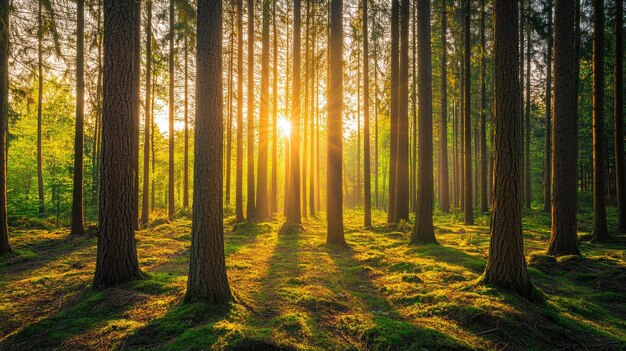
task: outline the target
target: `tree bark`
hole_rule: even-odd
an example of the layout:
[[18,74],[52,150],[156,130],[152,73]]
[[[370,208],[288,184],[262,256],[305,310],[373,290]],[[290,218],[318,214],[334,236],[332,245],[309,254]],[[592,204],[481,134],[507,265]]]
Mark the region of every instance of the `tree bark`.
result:
[[525,166],[524,170],[525,174],[524,187],[525,185],[525,193],[524,197],[525,201],[525,205],[527,209],[531,209],[532,199],[531,165],[530,160],[530,137],[532,128],[530,123],[531,103],[530,99],[531,53],[531,26],[530,22],[531,15],[530,0],[528,0],[527,6],[526,26],[527,24],[526,33],[527,37],[526,44],[526,85],[525,83],[526,94],[525,127],[524,131],[525,133],[525,139],[524,137],[525,147],[524,154],[525,160],[524,162]]
[[445,213],[449,212],[450,207],[449,184],[448,149],[448,122],[447,81],[447,50],[448,46],[447,41],[447,0],[442,1],[442,18],[441,41],[442,45],[441,68],[441,118],[440,141],[440,176],[439,207],[441,211]]
[[85,90],[84,75],[84,0],[77,0],[77,7],[76,62],[76,111],[74,157],[73,184],[72,218],[71,223],[71,235],[82,235],[84,231],[83,196],[83,161],[84,129],[84,94]]
[[389,170],[389,190],[388,213],[388,223],[394,223],[396,218],[395,213],[395,208],[396,202],[395,198],[396,184],[397,143],[398,135],[398,95],[399,63],[399,17],[400,7],[399,0],[392,0],[391,7],[391,54],[390,63],[391,77],[390,126],[390,147]]
[[619,233],[626,233],[626,182],[624,166],[624,128],[623,124],[624,114],[624,82],[623,84],[624,68],[623,27],[624,25],[623,0],[616,0],[615,5],[615,38],[616,38],[614,70],[614,108],[615,150],[616,186],[618,215],[618,225],[617,229]]
[[554,110],[552,170],[551,211],[552,218],[551,231],[551,237],[547,253],[554,256],[573,255],[580,255],[577,240],[577,177],[576,172],[578,160],[578,129],[576,69],[577,61],[576,57],[575,6],[572,1],[564,0],[555,0],[554,40]]
[[132,218],[133,214],[132,200],[133,174],[133,134],[135,118],[134,114],[133,79],[134,72],[133,62],[135,50],[139,50],[134,39],[136,28],[137,2],[133,0],[118,0],[104,3],[104,89],[102,131],[102,154],[100,202],[99,211],[99,229],[96,266],[93,287],[97,289],[111,287],[123,282],[141,277],[137,257]]
[[37,34],[38,38],[38,90],[37,113],[37,169],[38,189],[39,211],[39,217],[45,217],[45,205],[44,190],[43,171],[42,148],[42,127],[43,91],[43,50],[42,46],[43,36],[43,27],[42,0],[39,0],[38,19],[38,30]]
[[287,223],[292,224],[301,224],[301,206],[300,193],[301,189],[300,168],[300,123],[301,103],[300,99],[301,67],[301,0],[294,0],[294,29],[293,52],[293,83],[291,111],[290,157],[289,166],[290,170],[289,175],[289,205],[287,209]]
[[[551,203],[552,181],[552,64],[553,39],[552,26],[552,4],[550,1],[548,9],[548,35],[547,52],[546,67],[547,65],[546,80],[545,105],[546,105],[545,126],[544,163],[544,194],[543,213],[551,213]],[[573,52],[569,54],[573,56]],[[573,114],[575,116],[575,110]]]
[[149,193],[150,171],[150,163],[151,115],[151,108],[152,90],[152,47],[151,43],[152,39],[152,0],[146,1],[147,12],[146,35],[146,71],[145,100],[144,139],[144,145],[143,154],[144,168],[143,183],[142,202],[141,225],[146,226],[149,221]]
[[174,62],[175,58],[174,53],[174,27],[175,23],[174,12],[174,0],[170,0],[169,7],[169,32],[170,36],[169,45],[169,115],[169,122],[168,165],[168,218],[173,219],[175,212],[175,196],[174,192],[175,182],[174,145],[175,147],[174,138],[174,118],[175,113],[174,96],[175,77],[174,76]]
[[254,44],[255,40],[254,33],[254,0],[248,0],[247,4],[248,12],[248,27],[247,44],[248,42],[247,63],[248,74],[247,87],[248,98],[247,103],[247,199],[246,214],[248,221],[256,220],[255,201],[254,157],[255,129],[255,119],[254,115],[255,99],[254,84],[255,80],[254,73]]
[[270,0],[263,0],[262,19],[262,45],[261,68],[261,86],[259,124],[258,172],[257,177],[256,218],[262,221],[269,220],[269,206],[267,176],[269,133],[269,51],[270,47],[269,36],[270,12]]
[[369,44],[368,21],[368,0],[362,0],[361,4],[362,8],[362,20],[363,26],[362,30],[363,40],[363,78],[364,76],[363,87],[364,115],[364,227],[372,227],[371,210],[371,187],[370,152],[370,116],[369,111],[370,107],[369,102],[370,98],[369,89]]
[[464,224],[474,224],[473,213],[472,175],[471,138],[471,63],[470,58],[471,54],[470,31],[470,6],[471,0],[465,0],[463,12],[464,20],[464,80],[463,78],[464,89],[463,110],[464,108],[463,123],[464,147]]
[[189,208],[189,129],[188,106],[188,39],[189,41],[187,29],[185,29],[184,38],[184,80],[183,78],[184,86],[184,149],[183,172],[183,208]]
[[278,158],[277,154],[278,146],[278,130],[277,126],[278,104],[278,35],[276,23],[276,0],[274,0],[272,8],[272,20],[273,42],[273,81],[272,96],[273,100],[272,107],[272,121],[273,119],[272,128],[273,139],[272,150],[271,190],[270,199],[270,213],[273,214],[277,212],[277,196],[278,192],[277,177],[277,166]]
[[9,235],[7,209],[7,193],[6,189],[7,175],[7,151],[8,147],[7,142],[8,108],[9,83],[9,47],[10,33],[9,29],[10,13],[9,0],[0,0],[0,255],[8,254],[12,252],[8,238]]
[[223,236],[224,232],[223,223],[223,136],[222,115],[223,109],[222,88],[222,0],[199,0],[197,13],[196,88],[196,98],[194,160],[194,186],[192,228],[192,238],[189,274],[185,302],[203,302],[215,305],[227,304],[232,298],[226,272]]
[[409,147],[408,142],[409,134],[408,103],[409,59],[409,37],[410,3],[408,0],[402,0],[400,8],[400,51],[399,74],[397,124],[397,148],[395,196],[394,222],[398,223],[402,220],[408,221],[409,217]]
[[485,213],[489,211],[488,198],[488,186],[487,182],[488,164],[487,137],[487,107],[486,84],[486,46],[485,29],[486,15],[485,0],[481,0],[481,75],[480,79],[481,99],[480,128],[480,203],[481,212]]
[[239,224],[244,221],[243,206],[243,0],[237,0],[236,4],[237,12],[237,33],[238,37],[237,48],[237,132],[236,139],[237,137],[236,175],[236,189],[235,208],[236,220]]

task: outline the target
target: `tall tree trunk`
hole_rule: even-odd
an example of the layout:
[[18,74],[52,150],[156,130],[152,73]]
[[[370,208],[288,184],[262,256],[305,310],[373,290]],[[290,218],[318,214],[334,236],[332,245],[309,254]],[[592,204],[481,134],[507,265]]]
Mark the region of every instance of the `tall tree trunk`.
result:
[[442,45],[441,68],[441,117],[440,140],[440,173],[440,188],[439,207],[441,211],[446,213],[450,210],[449,187],[448,151],[448,117],[447,110],[448,106],[447,99],[447,50],[448,46],[447,41],[447,0],[442,1],[442,18],[441,41]]
[[305,43],[304,84],[305,93],[304,94],[304,100],[303,117],[302,134],[303,140],[302,144],[301,167],[301,215],[303,218],[307,218],[306,202],[306,195],[307,191],[306,187],[308,168],[307,158],[308,154],[308,139],[307,128],[309,116],[309,98],[310,90],[309,90],[311,61],[310,60],[310,22],[311,12],[310,14],[311,3],[309,0],[305,0],[306,7],[305,32]]
[[391,7],[391,54],[390,63],[391,77],[390,126],[390,147],[389,170],[389,191],[388,214],[388,223],[394,223],[396,218],[395,213],[396,198],[395,194],[396,188],[396,177],[398,126],[398,90],[399,60],[399,24],[400,0],[392,0]]
[[[522,119],[521,125],[522,135],[522,141],[524,134],[525,127],[524,114],[524,76],[525,78],[524,64],[525,40],[524,31],[525,15],[524,0],[519,0],[519,7],[520,14],[519,23],[519,81],[520,87],[519,91],[520,105],[520,115]],[[520,200],[523,206],[524,202],[525,186],[524,187],[525,176],[524,151],[524,147],[522,147],[522,178],[519,184],[521,188],[521,195]]]
[[361,53],[357,47],[356,51],[357,59],[356,57],[357,65],[357,77],[356,81],[357,89],[357,128],[356,135],[357,139],[356,156],[356,172],[355,170],[356,177],[354,187],[354,205],[356,206],[360,203],[362,183],[361,182],[361,113]]
[[301,202],[300,197],[301,193],[300,176],[300,125],[301,101],[300,97],[301,69],[301,0],[294,0],[294,29],[293,52],[293,96],[291,108],[291,121],[289,175],[289,205],[287,209],[287,223],[294,224],[301,224]]
[[9,27],[10,13],[9,0],[0,0],[0,256],[12,252],[8,238],[9,231],[8,226],[6,181],[7,183],[7,151],[8,147],[7,142],[8,111],[9,79],[9,38],[10,34]]
[[270,103],[269,96],[269,51],[270,47],[269,36],[270,10],[271,0],[263,0],[262,19],[262,46],[261,69],[261,86],[259,124],[258,172],[257,179],[256,217],[263,222],[269,219],[269,206],[267,176],[269,133],[269,107]]
[[594,241],[602,241],[609,237],[606,220],[605,188],[604,153],[605,142],[604,129],[605,125],[604,114],[604,64],[605,60],[604,37],[605,18],[604,13],[604,0],[593,0],[593,97],[592,101],[593,109],[592,119],[593,143],[593,190],[594,218],[593,231],[592,236]]
[[485,27],[486,15],[485,0],[481,0],[481,81],[480,85],[481,93],[481,103],[480,126],[480,195],[481,193],[480,204],[481,212],[485,213],[489,211],[488,200],[487,177],[488,170],[487,133],[487,107],[486,84],[486,48]]
[[174,27],[175,23],[174,12],[174,0],[170,0],[169,7],[169,32],[170,36],[169,45],[169,124],[169,138],[168,181],[168,218],[173,219],[175,212],[175,199],[174,188],[175,184],[174,145],[174,116],[175,112],[174,97],[174,86],[175,82],[174,71],[174,58]]
[[530,95],[531,57],[531,26],[530,21],[531,15],[530,0],[528,0],[527,8],[526,27],[527,25],[526,32],[527,37],[526,44],[526,82],[525,86],[526,92],[526,101],[525,122],[524,124],[526,128],[524,129],[525,135],[524,141],[525,149],[523,153],[525,158],[524,162],[525,166],[524,170],[525,174],[524,187],[525,185],[525,193],[524,197],[525,201],[525,205],[527,209],[531,209],[532,193],[531,173],[530,152],[530,143],[531,129],[530,118],[531,106]]
[[575,6],[572,1],[564,0],[555,0],[554,38],[554,113],[552,166],[551,215],[552,213],[551,237],[547,254],[555,256],[572,255],[580,255],[577,242],[577,176],[575,171],[578,161],[578,129],[576,69],[577,62],[575,45],[576,37],[575,25],[576,11]]
[[463,12],[464,16],[464,77],[463,81],[464,85],[464,89],[463,110],[464,108],[463,121],[464,149],[464,224],[474,224],[473,211],[472,176],[471,135],[471,63],[470,59],[471,53],[470,30],[470,6],[471,0],[465,0]]
[[311,97],[310,120],[310,130],[309,134],[311,139],[309,155],[309,208],[310,216],[314,218],[315,216],[315,193],[316,189],[315,184],[315,160],[316,140],[315,136],[316,126],[317,105],[316,101],[317,93],[316,89],[317,65],[318,63],[316,58],[317,50],[317,28],[318,28],[316,20],[317,12],[317,7],[315,1],[312,4],[312,41],[310,71],[311,69]]
[[133,187],[132,189],[133,199],[132,203],[133,207],[133,226],[135,230],[139,230],[139,147],[140,125],[140,115],[141,95],[140,88],[141,72],[140,74],[141,62],[141,2],[137,1],[135,21],[135,31],[133,39],[135,42],[135,48],[133,60],[133,97],[134,119],[133,142],[133,149],[132,153],[133,159]]
[[624,85],[623,81],[624,71],[623,24],[624,26],[623,0],[616,0],[615,5],[615,39],[616,37],[614,72],[614,104],[615,136],[615,155],[617,206],[618,208],[618,233],[626,233],[626,180],[624,172],[624,128],[623,124],[624,114]]
[[271,188],[272,190],[270,196],[270,213],[273,214],[277,212],[277,196],[278,192],[277,179],[277,166],[278,158],[277,154],[278,146],[278,127],[277,129],[278,102],[278,35],[276,23],[276,0],[274,0],[272,7],[272,20],[273,42],[273,81],[272,96],[273,100],[272,107],[272,132],[273,136],[272,153]]
[[419,109],[419,136],[418,141],[419,163],[418,167],[419,171],[417,194],[418,198],[415,216],[415,224],[411,238],[411,244],[437,243],[434,233],[432,211],[434,199],[433,182],[433,141],[432,108],[432,83],[431,50],[431,30],[430,19],[431,15],[430,0],[417,0],[418,14],[417,21],[418,69],[419,99],[418,103]]
[[236,136],[237,140],[236,173],[236,190],[235,207],[236,221],[241,223],[244,219],[243,208],[243,0],[237,0],[236,4],[237,12],[237,33],[238,37],[237,42],[237,134]]
[[184,150],[183,173],[183,208],[189,208],[189,130],[188,107],[188,39],[188,33],[184,33],[184,53],[183,51],[184,59],[184,106]]
[[[375,203],[375,208],[380,210],[379,195],[379,125],[378,121],[379,113],[379,100],[378,77],[378,37],[377,35],[373,37],[374,41],[374,89],[374,108],[375,120],[374,133],[375,135],[374,139],[375,143],[374,152],[374,181]],[[376,16],[376,12],[374,12],[373,19],[373,24],[375,24]]]
[[539,297],[528,276],[524,253],[522,231],[522,215],[521,188],[518,184],[522,178],[522,139],[521,124],[522,119],[519,95],[519,80],[517,66],[519,58],[518,39],[518,8],[516,2],[508,0],[495,0],[494,14],[495,42],[495,113],[494,129],[495,133],[495,159],[494,200],[489,256],[482,282],[495,285],[514,292],[530,300],[538,300]]
[[133,184],[133,134],[135,115],[133,89],[133,62],[135,50],[139,50],[134,37],[136,29],[137,2],[133,0],[118,0],[104,3],[104,96],[102,128],[102,157],[99,215],[99,229],[96,265],[93,287],[97,289],[110,287],[140,277],[133,226],[132,190]]
[[[418,151],[417,142],[417,63],[417,13],[416,15],[417,7],[415,3],[412,7],[412,35],[411,39],[412,45],[412,52],[411,65],[412,73],[411,101],[412,123],[411,129],[412,133],[411,161],[410,184],[411,193],[410,198],[410,211],[415,211],[417,207],[417,155]],[[442,180],[440,176],[438,180]],[[442,189],[438,186],[438,190]]]
[[342,121],[343,83],[343,0],[331,0],[330,4],[329,45],[328,65],[329,71],[328,103],[327,116],[327,232],[327,243],[335,245],[347,245],[344,237],[342,201],[342,149],[343,127]]
[[371,190],[370,157],[370,116],[369,112],[370,107],[369,102],[370,98],[369,89],[369,44],[368,21],[368,0],[362,0],[362,20],[363,26],[362,30],[363,40],[363,75],[364,79],[363,84],[364,116],[364,227],[372,227],[371,210]]
[[409,220],[409,176],[408,172],[409,160],[409,149],[408,140],[409,136],[408,109],[408,87],[409,65],[409,35],[410,3],[408,0],[402,0],[400,8],[400,49],[398,98],[397,147],[396,173],[394,222],[398,223],[402,220]]
[[[545,104],[546,106],[545,125],[544,164],[544,194],[543,213],[551,213],[552,172],[552,64],[553,37],[552,28],[552,4],[550,1],[548,8],[548,26],[547,30],[548,34],[547,52],[546,67],[547,65],[546,78]],[[571,115],[576,116],[575,112]]]
[[197,79],[194,157],[194,186],[191,254],[189,274],[185,302],[203,302],[215,305],[228,303],[232,297],[226,273],[224,247],[223,208],[222,204],[223,192],[223,139],[222,112],[223,108],[222,87],[222,0],[199,0],[197,14],[197,44],[196,59]]
[[96,62],[97,68],[96,95],[95,100],[96,100],[95,123],[93,136],[92,159],[92,191],[93,203],[98,207],[98,193],[100,182],[99,174],[101,151],[100,153],[101,141],[102,99],[102,78],[103,74],[102,53],[103,34],[101,29],[102,21],[102,4],[99,4],[97,14],[96,23],[96,37],[97,55]]
[[146,226],[149,221],[149,196],[150,168],[150,155],[151,135],[150,131],[151,125],[151,107],[150,109],[152,98],[152,48],[151,44],[152,38],[152,0],[146,1],[147,12],[146,35],[146,72],[145,99],[144,140],[144,145],[143,154],[144,168],[143,183],[142,202],[141,225]]
[[43,89],[43,50],[42,46],[43,36],[43,27],[42,0],[39,0],[38,21],[38,88],[37,117],[37,168],[38,190],[39,212],[39,217],[45,217],[45,211],[44,186],[43,177],[42,145],[42,127]]
[[84,94],[85,90],[84,77],[84,0],[77,0],[77,27],[76,58],[76,110],[75,133],[74,158],[73,190],[71,235],[82,235],[84,231],[83,198],[83,155],[84,133]]
[[247,66],[248,72],[247,89],[248,96],[247,103],[247,191],[247,199],[246,214],[248,221],[252,221],[256,219],[255,206],[254,149],[255,137],[254,133],[255,129],[254,125],[255,121],[254,111],[255,107],[255,99],[254,84],[255,80],[254,73],[254,44],[255,40],[254,33],[254,0],[248,0],[248,32],[247,41],[248,39]]
[[[151,133],[150,137],[151,153],[152,154],[151,161],[151,169],[153,175],[151,179],[151,211],[155,211],[155,182],[154,175],[156,174],[155,170],[156,162],[155,144],[154,140],[155,134],[155,124],[154,115],[155,95],[153,93],[150,107],[151,113]],[[157,77],[156,75],[154,81],[153,79],[152,91],[156,91],[156,85]]]
[[229,39],[229,55],[227,93],[228,111],[228,115],[226,135],[226,168],[225,191],[225,201],[227,206],[230,205],[231,195],[231,182],[232,160],[233,109],[234,92],[233,90],[234,52],[235,30],[235,24],[234,11],[230,11],[230,23],[231,25]]

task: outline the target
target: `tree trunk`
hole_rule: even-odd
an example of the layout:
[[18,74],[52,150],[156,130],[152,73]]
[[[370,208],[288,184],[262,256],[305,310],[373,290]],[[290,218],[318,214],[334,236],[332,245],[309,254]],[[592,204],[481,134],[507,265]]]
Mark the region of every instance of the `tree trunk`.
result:
[[254,84],[255,80],[254,73],[254,44],[255,40],[254,33],[254,0],[248,0],[248,33],[247,40],[248,40],[247,65],[248,73],[247,88],[248,97],[247,102],[247,144],[247,199],[246,214],[248,221],[252,221],[256,219],[255,206],[254,150],[255,136],[254,119],[255,97]]
[[594,241],[602,241],[609,237],[606,219],[605,188],[604,153],[605,142],[604,129],[605,125],[604,114],[604,64],[605,60],[604,37],[605,18],[604,13],[604,0],[593,0],[593,97],[592,101],[593,109],[592,117],[593,145],[593,188],[594,220],[592,237]]
[[9,21],[10,15],[9,0],[0,0],[0,23],[4,24],[0,26],[0,256],[12,252],[8,238],[9,231],[8,226],[6,181],[7,183],[7,148],[8,150],[7,139],[8,112],[9,78]]
[[[548,11],[548,26],[547,30],[548,34],[547,52],[546,67],[547,65],[546,80],[545,105],[546,105],[545,126],[544,162],[544,194],[543,213],[551,213],[551,203],[552,181],[552,64],[553,37],[552,28],[552,4],[549,2]],[[576,116],[575,111],[574,110],[572,115]]]
[[84,94],[85,90],[84,77],[84,0],[77,0],[77,27],[76,58],[76,113],[75,130],[74,161],[73,184],[72,218],[71,223],[71,235],[82,235],[84,231],[83,196],[83,160],[84,128]]
[[148,0],[146,4],[147,10],[146,37],[146,71],[145,100],[144,139],[143,159],[144,163],[144,166],[142,202],[141,225],[146,226],[149,221],[149,199],[150,165],[150,141],[151,135],[150,131],[151,125],[151,107],[150,109],[152,90],[152,48],[151,44],[152,38],[152,0]]
[[289,205],[287,209],[287,223],[292,224],[301,224],[301,202],[300,197],[301,193],[300,164],[300,116],[301,110],[300,91],[301,75],[300,71],[301,67],[301,0],[294,0],[294,29],[293,52],[293,84],[291,112],[290,156],[289,166],[290,170],[289,175]]
[[240,223],[244,221],[243,206],[243,0],[237,0],[236,6],[237,8],[237,33],[238,37],[237,48],[237,131],[237,139],[236,176],[236,192],[235,207],[236,221]]
[[188,108],[188,37],[188,33],[184,33],[184,53],[183,51],[184,59],[184,106],[184,150],[183,173],[183,208],[189,208],[189,131]]
[[368,0],[362,0],[362,20],[363,26],[362,30],[363,40],[363,78],[364,76],[363,87],[364,115],[364,227],[372,227],[371,212],[371,194],[370,147],[370,125],[369,102],[370,98],[369,91],[369,44],[368,21]]
[[318,28],[316,20],[317,12],[317,7],[315,1],[312,5],[312,18],[313,24],[312,33],[311,64],[310,62],[311,78],[311,94],[310,123],[310,139],[311,137],[309,156],[309,210],[311,217],[315,218],[315,193],[316,189],[315,184],[315,156],[316,144],[315,132],[317,109],[316,97],[317,97],[316,85],[317,83],[316,78],[317,58],[316,60],[317,36],[317,28]]
[[45,211],[44,186],[43,177],[42,145],[42,132],[43,84],[43,50],[42,46],[43,34],[44,28],[43,30],[42,0],[39,0],[38,25],[38,91],[37,114],[37,169],[38,189],[39,211],[39,217],[45,217]]
[[272,20],[273,42],[273,81],[272,96],[273,100],[272,107],[272,132],[273,136],[272,153],[271,188],[270,201],[270,213],[273,214],[277,212],[277,195],[278,191],[277,182],[277,166],[278,158],[277,154],[278,144],[278,130],[277,126],[278,104],[278,34],[276,24],[276,0],[274,0],[272,8]]
[[197,14],[197,43],[196,60],[197,78],[194,159],[194,189],[193,204],[191,257],[185,302],[202,302],[214,305],[227,304],[232,298],[226,272],[223,236],[224,236],[222,199],[223,193],[223,148],[222,103],[222,0],[199,0]]
[[577,111],[576,56],[575,43],[576,39],[575,26],[575,6],[571,1],[563,0],[555,0],[554,38],[554,113],[552,166],[551,215],[552,213],[551,237],[547,253],[554,256],[573,255],[580,255],[577,242],[577,178],[575,170],[578,162],[578,116]]
[[230,26],[231,24],[229,39],[229,55],[227,93],[228,111],[228,115],[226,135],[226,163],[225,196],[225,205],[229,207],[231,199],[231,182],[232,160],[232,142],[233,120],[233,102],[234,98],[233,83],[233,73],[234,69],[233,65],[234,53],[235,29],[235,24],[234,11],[230,11]]
[[330,4],[329,45],[328,65],[329,71],[328,105],[327,116],[327,234],[327,244],[347,246],[344,236],[342,204],[342,166],[342,149],[343,127],[342,121],[343,99],[343,0],[331,0]]
[[448,46],[447,41],[447,0],[442,1],[442,19],[441,39],[442,45],[441,68],[441,117],[440,140],[440,176],[439,207],[441,211],[446,213],[450,210],[449,187],[448,149],[448,139],[447,88],[447,50]]
[[431,27],[430,23],[431,15],[430,0],[417,0],[418,14],[417,18],[418,36],[417,40],[418,50],[418,78],[419,90],[418,103],[419,109],[418,113],[419,133],[418,143],[419,161],[418,167],[419,171],[417,194],[418,198],[415,216],[415,224],[411,238],[411,244],[437,243],[434,233],[432,211],[434,198],[433,185],[433,141],[432,108],[432,83],[431,50]]
[[530,300],[540,299],[528,276],[524,253],[522,233],[522,215],[521,188],[518,184],[522,178],[522,140],[521,123],[522,119],[519,95],[519,80],[517,68],[519,58],[518,39],[518,11],[516,2],[508,0],[495,0],[494,12],[495,44],[495,119],[494,123],[495,137],[495,155],[494,204],[491,228],[491,236],[489,256],[482,282],[495,285],[514,292]]
[[169,139],[168,182],[168,218],[173,219],[175,212],[175,199],[174,188],[175,184],[174,143],[174,115],[175,111],[174,98],[174,86],[175,82],[174,71],[174,58],[174,27],[175,23],[174,12],[174,0],[170,0],[169,7],[169,32],[170,36],[169,45],[169,124]]
[[397,124],[397,150],[395,192],[394,222],[398,223],[402,220],[408,220],[409,216],[409,176],[408,172],[409,160],[409,149],[408,140],[409,136],[408,109],[408,87],[409,65],[409,32],[410,6],[408,0],[402,0],[400,8],[400,51],[399,74]]
[[399,0],[392,0],[391,7],[391,54],[390,63],[391,77],[390,126],[390,147],[389,170],[389,191],[388,214],[388,223],[394,223],[396,218],[395,213],[396,198],[395,194],[396,188],[396,177],[398,126],[398,91],[399,57],[399,17],[400,7]]
[[526,43],[526,82],[525,86],[526,92],[526,101],[525,122],[524,124],[526,128],[524,129],[525,135],[524,142],[525,140],[525,148],[524,153],[525,160],[524,162],[525,166],[524,170],[525,174],[524,187],[525,185],[525,193],[524,197],[525,201],[525,205],[527,209],[531,209],[532,193],[531,171],[530,154],[530,137],[531,133],[530,114],[531,110],[530,99],[531,53],[531,28],[530,19],[531,15],[530,0],[528,0],[526,23],[527,26],[526,31],[527,38]]
[[463,81],[464,85],[464,95],[463,104],[464,108],[463,121],[464,151],[464,224],[474,224],[473,213],[472,175],[471,138],[471,63],[470,58],[471,54],[470,31],[470,6],[471,0],[464,0],[464,62],[464,77]]
[[133,184],[133,135],[135,116],[133,90],[134,52],[139,49],[134,38],[136,29],[137,2],[133,0],[104,2],[104,96],[102,128],[102,154],[100,202],[99,211],[99,230],[96,266],[93,287],[98,289],[110,287],[140,277],[133,226],[132,190]]
[[269,206],[267,176],[269,133],[269,51],[270,47],[269,36],[270,12],[270,0],[263,0],[262,19],[262,46],[261,69],[261,86],[259,124],[258,172],[257,179],[256,218],[262,221],[269,220]]
[[486,84],[486,49],[485,26],[486,18],[485,0],[481,0],[481,81],[480,85],[481,93],[480,133],[480,195],[481,193],[480,204],[481,212],[485,213],[489,211],[488,198],[488,187],[487,183],[488,163],[487,140],[487,107]]
[[[374,176],[375,208],[380,210],[379,193],[379,124],[378,126],[379,118],[379,100],[378,77],[378,37],[377,35],[373,37],[374,41],[374,88],[374,97],[375,121],[374,132],[375,136],[374,159]],[[373,19],[373,24],[375,24],[376,12],[374,12]]]
[[623,0],[616,0],[615,7],[615,28],[616,42],[615,51],[616,49],[614,68],[614,109],[615,131],[615,151],[616,185],[618,215],[618,233],[626,233],[626,180],[624,172],[624,128],[623,124],[624,114],[624,85],[623,81],[624,71],[623,27],[624,23],[623,4]]

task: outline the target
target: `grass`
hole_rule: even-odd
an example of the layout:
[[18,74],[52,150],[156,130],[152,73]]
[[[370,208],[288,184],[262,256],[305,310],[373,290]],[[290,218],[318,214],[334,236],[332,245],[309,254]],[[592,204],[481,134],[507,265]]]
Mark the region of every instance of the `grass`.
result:
[[[543,255],[549,238],[549,217],[534,211],[525,215],[525,240],[529,270],[535,284],[546,296],[546,305],[533,305],[511,294],[475,284],[485,267],[489,242],[488,216],[477,217],[475,226],[464,226],[456,215],[435,214],[436,234],[441,245],[408,246],[410,224],[387,228],[384,213],[375,212],[373,229],[364,230],[360,212],[347,211],[345,220],[348,249],[326,246],[324,218],[305,220],[300,230],[281,230],[280,219],[267,223],[234,224],[232,217],[226,220],[225,246],[229,281],[238,302],[219,310],[203,304],[183,304],[189,259],[190,222],[182,218],[172,223],[161,222],[137,233],[139,261],[147,278],[100,292],[89,289],[94,269],[97,238],[92,237],[68,238],[68,230],[19,229],[12,233],[11,241],[18,254],[0,258],[0,350],[62,349],[69,350],[200,350],[416,350],[525,349],[626,350],[626,238],[620,237],[608,244],[581,243],[582,257],[564,257],[557,260]],[[581,214],[581,236],[588,228],[589,215]]]

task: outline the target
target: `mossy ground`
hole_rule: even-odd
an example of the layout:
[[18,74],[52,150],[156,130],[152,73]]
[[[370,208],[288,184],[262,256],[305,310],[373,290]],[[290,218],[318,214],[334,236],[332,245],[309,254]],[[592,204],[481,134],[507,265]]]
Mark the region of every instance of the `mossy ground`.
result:
[[[549,236],[549,216],[535,212],[526,212],[524,233],[530,273],[537,287],[545,294],[546,305],[534,305],[505,292],[476,284],[485,266],[489,243],[488,216],[478,217],[474,226],[464,226],[459,215],[436,214],[436,235],[441,245],[408,247],[410,224],[389,228],[384,223],[384,213],[375,212],[373,228],[365,231],[359,211],[347,211],[345,218],[348,250],[326,246],[324,218],[305,220],[301,231],[287,231],[280,236],[280,219],[273,222],[233,225],[232,217],[226,220],[225,240],[229,280],[237,302],[222,310],[199,304],[183,305],[189,258],[190,222],[186,220],[159,224],[137,233],[139,261],[146,279],[102,291],[92,291],[90,284],[95,266],[96,237],[68,238],[68,230],[49,231],[20,229],[12,233],[11,241],[18,255],[0,258],[0,350],[52,349],[87,350],[121,349],[198,350],[388,350],[531,349],[626,350],[626,239],[622,236],[606,244],[580,243],[584,258],[566,257],[555,260],[544,255]],[[582,214],[581,235],[590,229],[590,217]]]

